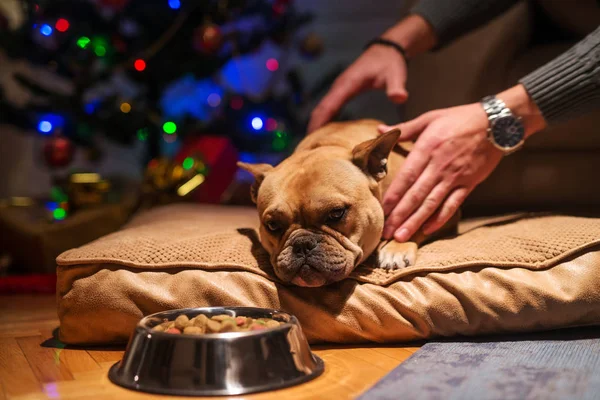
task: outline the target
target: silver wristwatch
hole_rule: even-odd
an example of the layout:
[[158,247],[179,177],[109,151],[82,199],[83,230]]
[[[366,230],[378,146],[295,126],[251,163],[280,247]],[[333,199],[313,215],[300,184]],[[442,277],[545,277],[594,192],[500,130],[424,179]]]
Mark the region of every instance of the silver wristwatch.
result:
[[488,138],[494,146],[503,151],[505,155],[509,154],[519,149],[524,144],[525,133],[523,124],[520,117],[515,116],[510,109],[506,106],[504,102],[494,96],[487,96],[480,101],[488,117],[489,124],[488,131]]

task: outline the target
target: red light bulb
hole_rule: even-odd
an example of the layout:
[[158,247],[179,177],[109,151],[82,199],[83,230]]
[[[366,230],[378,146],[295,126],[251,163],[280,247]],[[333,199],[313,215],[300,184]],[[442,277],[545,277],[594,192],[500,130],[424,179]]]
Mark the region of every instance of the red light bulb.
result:
[[62,18],[61,18],[56,21],[55,27],[59,32],[63,32],[67,31],[70,25],[68,21],[66,19]]
[[141,59],[137,59],[134,63],[134,67],[136,70],[141,72],[141,71],[145,70],[146,66],[146,62],[145,61]]
[[271,58],[266,61],[266,68],[270,71],[274,72],[275,71],[279,68],[279,64],[277,60],[273,58]]

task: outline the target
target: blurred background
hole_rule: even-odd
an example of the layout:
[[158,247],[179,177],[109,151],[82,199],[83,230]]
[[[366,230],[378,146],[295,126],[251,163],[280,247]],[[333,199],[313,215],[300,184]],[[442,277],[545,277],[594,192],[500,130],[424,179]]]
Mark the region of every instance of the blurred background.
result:
[[[3,0],[0,4],[0,199],[0,271],[15,269],[52,271],[56,254],[117,229],[136,211],[162,204],[183,201],[229,204],[248,204],[250,177],[237,170],[236,161],[277,163],[291,152],[304,135],[311,111],[338,74],[359,55],[365,43],[401,18],[404,2],[381,2],[376,8],[367,0],[340,2],[276,0]],[[401,118],[398,110],[380,93],[367,93],[348,104],[338,119],[379,118],[392,123]]]
[[[120,0],[25,1],[5,0],[0,6],[1,51],[0,116],[2,140],[0,196],[39,196],[51,191],[53,175],[75,170],[92,170],[101,174],[141,179],[150,159],[161,157],[173,158],[183,151],[188,142],[197,142],[204,136],[225,136],[244,158],[281,158],[304,133],[309,112],[338,72],[360,53],[364,43],[398,20],[402,12],[401,2],[382,2],[381,6],[373,7],[366,0],[354,0],[352,5],[313,0],[296,3],[292,0],[148,1]],[[392,121],[397,119],[394,108],[380,92],[361,97],[348,106],[342,118],[377,117]],[[58,153],[61,145],[66,148],[63,160]]]
[[[280,163],[304,136],[311,111],[339,74],[362,52],[364,44],[401,19],[415,0],[387,1],[351,0],[343,2],[302,0],[0,0],[0,293],[17,290],[54,290],[55,256],[117,230],[136,212],[174,202],[250,205],[249,187],[253,179],[236,168],[236,161]],[[540,0],[516,2],[512,8],[446,46],[411,60],[408,66],[410,100],[400,108],[390,103],[382,92],[364,93],[346,105],[337,119],[376,118],[392,124],[413,118],[429,110],[470,103],[515,85],[520,78],[561,54],[598,26],[600,9],[596,0]],[[600,168],[599,114],[593,112],[555,125],[529,139],[522,150],[506,158],[485,182],[478,186],[463,205],[463,216],[492,215],[514,211],[597,210],[600,194],[595,171]],[[28,280],[3,278],[28,274]],[[40,281],[30,280],[33,273],[41,276]]]

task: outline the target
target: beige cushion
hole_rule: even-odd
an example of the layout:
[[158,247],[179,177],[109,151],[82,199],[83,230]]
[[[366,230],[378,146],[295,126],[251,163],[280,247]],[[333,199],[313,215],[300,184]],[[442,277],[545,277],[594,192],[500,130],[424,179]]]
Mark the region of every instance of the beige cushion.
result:
[[[323,288],[303,288],[283,285],[276,278],[252,227],[256,222],[255,210],[234,208],[187,205],[175,205],[154,210],[140,216],[122,230],[83,247],[66,252],[59,257],[57,290],[61,341],[72,344],[125,342],[136,322],[146,314],[174,308],[242,305],[285,309],[299,318],[311,342],[393,342],[460,334],[467,335],[489,333],[524,331],[600,323],[600,219],[559,216],[520,216],[482,226],[476,221],[462,224],[462,235],[428,244],[420,249],[416,266],[390,273],[367,265],[360,266],[349,279]],[[249,226],[249,229],[234,229],[238,226]]]

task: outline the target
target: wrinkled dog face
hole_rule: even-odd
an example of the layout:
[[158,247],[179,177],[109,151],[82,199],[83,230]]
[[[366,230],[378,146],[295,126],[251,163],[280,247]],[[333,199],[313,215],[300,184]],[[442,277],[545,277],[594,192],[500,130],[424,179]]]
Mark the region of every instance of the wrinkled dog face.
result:
[[307,153],[294,154],[275,168],[265,164],[252,165],[240,163],[241,167],[253,173],[256,179],[253,189],[253,198],[256,202],[261,222],[260,231],[261,243],[271,256],[271,262],[277,275],[281,280],[301,286],[314,287],[336,282],[348,276],[354,268],[374,251],[380,239],[384,221],[383,213],[379,200],[380,195],[377,181],[385,175],[385,161],[399,134],[393,134],[391,140],[383,141],[385,146],[377,152],[377,143],[368,143],[356,148],[352,154],[344,149],[318,148]]
[[362,257],[362,249],[342,236],[339,240],[335,234],[330,235],[300,228],[293,231],[283,245],[274,262],[278,276],[283,280],[301,286],[319,286],[345,278],[353,269],[355,265]]

